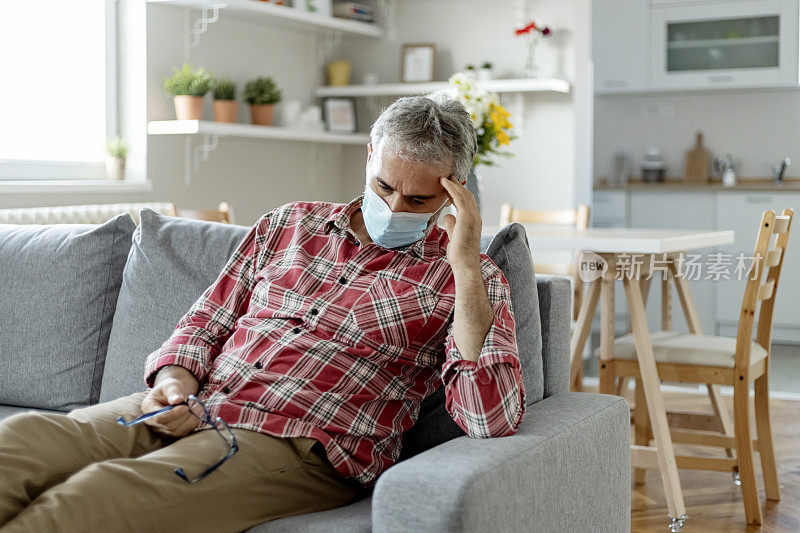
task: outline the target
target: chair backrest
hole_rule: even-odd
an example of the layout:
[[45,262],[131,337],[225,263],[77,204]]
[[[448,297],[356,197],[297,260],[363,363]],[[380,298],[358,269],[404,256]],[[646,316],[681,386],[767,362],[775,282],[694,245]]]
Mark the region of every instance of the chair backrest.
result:
[[174,216],[192,219],[218,222],[228,224],[235,224],[235,221],[232,207],[226,202],[221,202],[216,209],[212,209],[204,210],[175,207]]
[[[743,376],[750,363],[750,348],[752,340],[756,306],[761,302],[756,341],[770,354],[771,334],[774,304],[794,210],[787,207],[780,216],[771,210],[766,210],[762,215],[751,266],[749,270],[738,324],[735,364],[737,374]],[[763,281],[765,271],[767,281]]]
[[[578,230],[586,230],[589,224],[590,212],[589,206],[584,204],[579,205],[577,209],[537,210],[525,210],[513,207],[510,203],[504,203],[501,207],[499,228],[513,222],[546,226],[569,226],[574,227]],[[536,274],[547,274],[572,277],[573,285],[572,318],[576,321],[583,296],[583,282],[578,273],[578,262],[580,254],[575,253],[571,262],[546,262],[536,261],[535,266]]]

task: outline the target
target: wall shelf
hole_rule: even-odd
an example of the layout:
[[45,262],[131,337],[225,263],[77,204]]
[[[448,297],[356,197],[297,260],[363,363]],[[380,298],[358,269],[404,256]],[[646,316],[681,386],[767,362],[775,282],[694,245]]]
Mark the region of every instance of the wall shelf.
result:
[[[390,83],[366,85],[328,86],[319,87],[316,91],[316,97],[343,96],[370,96],[411,95],[424,94],[446,88],[450,85],[445,80],[436,82],[416,83]],[[522,79],[498,79],[485,82],[478,82],[478,86],[492,92],[506,93],[545,92],[570,93],[570,83],[560,79]]]
[[317,32],[336,31],[353,36],[379,38],[384,36],[385,30],[377,24],[350,20],[303,11],[289,6],[282,6],[256,0],[226,0],[222,1],[204,0],[147,0],[148,3],[198,9],[218,8],[223,16],[228,16],[245,20],[277,25],[284,29],[291,29],[308,32]]
[[277,126],[266,126],[237,123],[229,123],[201,120],[166,120],[162,121],[149,121],[147,130],[149,135],[195,135],[199,134],[214,135],[220,137],[241,137],[288,141],[299,141],[319,143],[364,145],[369,142],[369,135],[365,133],[333,133],[325,131],[307,130]]

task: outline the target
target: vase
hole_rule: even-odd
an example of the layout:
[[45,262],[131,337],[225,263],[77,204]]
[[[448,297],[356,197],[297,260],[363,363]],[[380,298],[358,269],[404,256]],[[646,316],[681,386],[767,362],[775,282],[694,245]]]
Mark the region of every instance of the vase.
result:
[[482,182],[482,178],[474,166],[468,175],[465,186],[468,191],[472,193],[476,200],[479,214],[481,210],[481,200]]
[[537,78],[539,75],[539,70],[535,60],[535,52],[539,37],[538,33],[530,33],[526,35],[527,53],[524,71],[526,78]]

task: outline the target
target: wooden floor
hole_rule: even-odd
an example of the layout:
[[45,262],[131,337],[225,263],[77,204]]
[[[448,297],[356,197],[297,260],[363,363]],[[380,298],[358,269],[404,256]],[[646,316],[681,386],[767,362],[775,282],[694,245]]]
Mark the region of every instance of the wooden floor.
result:
[[[703,532],[763,532],[800,533],[800,401],[772,399],[771,403],[773,431],[781,493],[781,502],[766,502],[763,490],[763,481],[758,454],[754,456],[764,523],[761,527],[747,526],[740,490],[733,482],[732,475],[727,473],[679,470],[688,518],[682,533]],[[632,485],[632,532],[667,532],[667,508],[659,471],[649,470],[644,484]],[[693,394],[664,393],[665,402],[669,410],[682,410],[705,411],[711,414],[711,407],[706,396]],[[676,453],[724,457],[724,449],[681,444],[675,444]],[[732,411],[732,397],[725,397],[728,407]],[[627,397],[629,403],[633,404],[633,397]]]

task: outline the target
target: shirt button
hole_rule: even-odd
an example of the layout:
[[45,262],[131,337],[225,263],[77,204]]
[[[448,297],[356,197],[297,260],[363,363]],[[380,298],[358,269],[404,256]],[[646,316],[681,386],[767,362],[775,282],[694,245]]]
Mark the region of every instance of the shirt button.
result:
[[257,369],[261,369],[263,365],[262,364],[261,362],[256,362],[255,361],[254,366]]
[[302,331],[301,330],[299,327],[295,327],[292,331],[294,332],[292,333],[298,334]]
[[347,283],[347,279],[343,276],[339,278],[339,282],[340,284],[345,285]]
[[315,308],[314,308],[310,311],[312,315],[317,315],[319,312],[319,310]]
[[225,386],[224,388],[223,386],[222,392],[225,394],[229,394],[230,392],[230,391],[229,387]]

